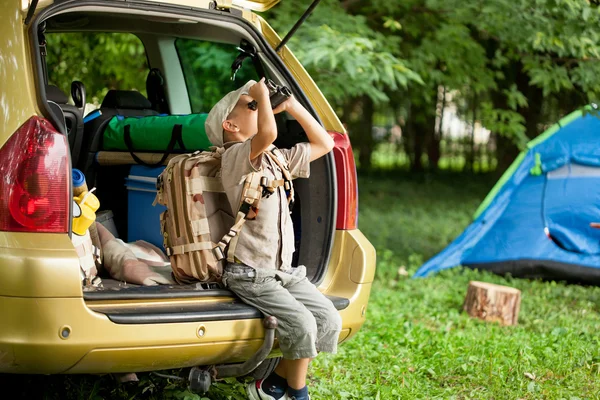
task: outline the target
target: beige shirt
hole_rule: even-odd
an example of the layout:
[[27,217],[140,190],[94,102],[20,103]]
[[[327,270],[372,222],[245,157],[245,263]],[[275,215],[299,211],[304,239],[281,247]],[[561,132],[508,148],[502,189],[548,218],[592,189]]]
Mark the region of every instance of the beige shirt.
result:
[[[261,200],[257,217],[253,220],[247,221],[242,228],[235,252],[235,257],[244,264],[254,268],[273,268],[285,271],[291,268],[292,257],[294,252],[294,232],[285,190],[280,186],[272,195]],[[240,205],[241,194],[246,176],[253,172],[260,171],[269,179],[282,179],[283,175],[279,167],[263,154],[252,161],[250,159],[251,139],[242,142],[236,143],[227,148],[222,157],[222,181],[228,200],[235,215]],[[310,143],[300,143],[289,149],[279,149],[287,160],[292,178],[308,178],[310,171]]]

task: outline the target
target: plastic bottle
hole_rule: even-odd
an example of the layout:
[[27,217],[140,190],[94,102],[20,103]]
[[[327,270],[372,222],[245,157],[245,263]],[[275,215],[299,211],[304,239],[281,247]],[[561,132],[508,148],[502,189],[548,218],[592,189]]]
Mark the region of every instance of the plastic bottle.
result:
[[[73,196],[75,200],[79,203],[83,198],[88,191],[87,182],[86,184],[85,175],[79,170],[73,167],[72,171],[73,189]],[[93,245],[100,249],[100,241],[98,233],[94,222],[93,220],[89,228],[90,236],[92,240]],[[100,204],[96,206],[97,200],[90,199],[86,199],[86,204],[88,200],[92,202],[88,204],[94,209],[94,221],[95,219],[95,212]]]
[[79,170],[75,168],[72,169],[73,189],[73,195],[74,197],[78,197],[81,193],[89,191],[88,190],[84,174]]

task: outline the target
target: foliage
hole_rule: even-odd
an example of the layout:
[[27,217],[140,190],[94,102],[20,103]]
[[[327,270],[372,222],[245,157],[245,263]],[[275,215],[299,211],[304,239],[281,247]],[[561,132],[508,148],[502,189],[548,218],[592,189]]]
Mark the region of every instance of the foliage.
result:
[[98,103],[110,89],[130,90],[135,89],[145,94],[145,82],[149,70],[147,64],[145,50],[141,41],[137,36],[127,33],[50,33],[46,35],[47,41],[47,51],[48,79],[49,83],[58,86],[65,94],[69,95],[71,82],[76,80],[84,83],[89,104],[94,102]]
[[[314,14],[296,34],[290,45],[329,97],[334,99],[339,110],[352,109],[356,97],[365,94],[377,101],[375,113],[387,115],[393,121],[411,129],[404,129],[411,161],[419,160],[426,147],[439,146],[439,128],[429,128],[422,122],[411,128],[411,121],[430,120],[435,117],[439,101],[436,88],[442,86],[456,94],[455,101],[463,118],[470,121],[476,119],[498,136],[507,138],[520,147],[540,132],[540,126],[554,121],[567,112],[596,99],[600,88],[597,78],[600,66],[600,36],[595,28],[600,14],[595,3],[581,0],[540,0],[536,1],[480,0],[473,2],[438,0],[409,0],[398,2],[383,0],[332,0],[319,6]],[[383,51],[401,62],[402,67],[419,75],[401,81],[401,85],[375,84],[375,92],[380,91],[385,97],[368,89],[373,83],[359,74],[346,73],[355,65],[370,64],[360,58],[361,52],[352,44],[354,33],[360,38],[374,41],[374,52]],[[281,31],[287,30],[309,2],[305,1],[280,6],[274,12],[274,25]],[[352,128],[361,136],[370,136],[369,126],[356,124]],[[343,113],[343,117],[352,125],[352,118],[370,118],[359,111],[352,114]],[[368,150],[376,142],[359,138],[362,151]],[[375,61],[370,65],[384,69],[387,64]],[[379,77],[370,72],[367,77]]]
[[246,60],[235,76],[235,80],[231,80],[231,66],[239,53],[236,45],[206,42],[197,40],[179,38],[176,42],[177,51],[180,55],[193,112],[206,112],[227,93],[238,88],[251,79],[257,80],[258,76],[250,59]]
[[[373,30],[368,26],[366,17],[361,15],[351,15],[345,12],[338,0],[323,0],[301,29],[296,32],[288,44],[290,48],[308,70],[319,85],[328,99],[341,108],[348,100],[366,95],[377,103],[385,103],[389,101],[387,93],[404,88],[411,82],[418,84],[423,82],[418,74],[406,66],[405,61],[394,53],[399,44],[399,38],[386,36]],[[266,18],[283,37],[311,2],[304,0],[295,2],[283,2]]]

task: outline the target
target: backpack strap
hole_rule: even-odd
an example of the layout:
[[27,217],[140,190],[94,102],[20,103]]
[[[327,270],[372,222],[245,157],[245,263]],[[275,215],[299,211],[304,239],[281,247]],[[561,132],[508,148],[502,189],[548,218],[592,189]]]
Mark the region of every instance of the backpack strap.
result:
[[271,145],[265,153],[268,157],[271,160],[281,169],[284,180],[283,184],[287,197],[289,206],[290,204],[290,209],[292,208],[294,199],[294,191],[291,174],[289,170],[289,166],[286,159],[278,148],[273,145]]
[[236,217],[236,221],[230,232],[225,237],[229,236],[232,233],[234,233],[230,240],[228,248],[226,253],[228,262],[234,262],[234,256],[239,238],[239,232],[246,220],[254,220],[258,214],[259,204],[263,194],[263,190],[261,186],[262,177],[260,173],[256,172],[253,172],[246,177],[242,191],[240,206]]
[[237,215],[235,224],[231,227],[229,232],[221,239],[213,249],[213,254],[218,262],[224,259],[227,253],[227,259],[229,262],[233,262],[233,257],[241,229],[246,221],[247,221],[246,214],[240,211]]

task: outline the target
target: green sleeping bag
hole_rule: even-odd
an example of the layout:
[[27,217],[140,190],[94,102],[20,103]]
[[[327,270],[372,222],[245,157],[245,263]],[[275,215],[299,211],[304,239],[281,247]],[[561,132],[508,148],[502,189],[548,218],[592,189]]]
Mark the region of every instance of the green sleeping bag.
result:
[[[129,151],[135,160],[141,164],[145,164],[133,152],[155,152],[164,153],[164,160],[173,152],[192,152],[198,150],[205,150],[212,146],[206,134],[205,125],[207,114],[190,114],[188,115],[175,115],[132,117],[115,116],[109,122],[104,130],[103,145],[103,150],[120,150]],[[158,165],[162,164],[163,159]]]

